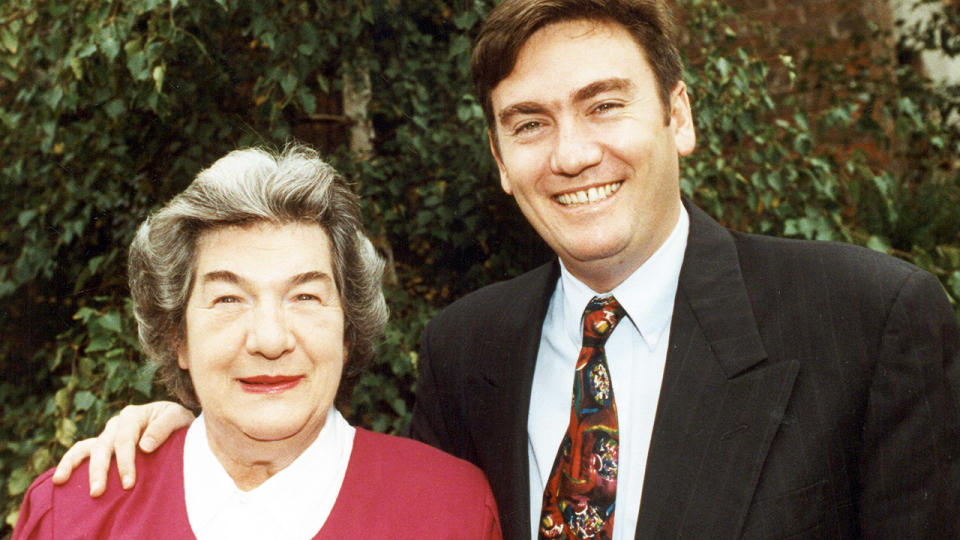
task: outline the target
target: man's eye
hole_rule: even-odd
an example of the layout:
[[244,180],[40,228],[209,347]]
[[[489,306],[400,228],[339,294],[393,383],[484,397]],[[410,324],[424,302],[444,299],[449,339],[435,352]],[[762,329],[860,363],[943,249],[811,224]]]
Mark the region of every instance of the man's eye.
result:
[[302,294],[297,294],[295,298],[296,298],[297,301],[311,301],[318,300],[320,299],[316,296],[312,294],[304,293],[300,293]]
[[595,107],[594,111],[600,113],[608,112],[608,111],[622,107],[622,104],[613,102],[606,102],[600,104]]
[[541,127],[541,123],[537,121],[530,121],[520,124],[514,131],[514,135],[521,135],[526,134],[532,132]]
[[214,300],[214,304],[232,304],[237,303],[241,300],[235,296],[222,296],[218,297]]

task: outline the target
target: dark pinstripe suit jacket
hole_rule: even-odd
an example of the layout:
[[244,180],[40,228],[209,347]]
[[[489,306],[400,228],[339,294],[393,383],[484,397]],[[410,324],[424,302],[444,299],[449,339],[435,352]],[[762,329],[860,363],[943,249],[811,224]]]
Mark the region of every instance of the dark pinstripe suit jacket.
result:
[[[960,337],[955,316],[934,276],[901,261],[853,246],[762,237],[727,231],[689,203],[691,226],[672,319],[669,349],[647,466],[636,538],[960,538]],[[559,273],[555,262],[514,279],[483,288],[450,305],[430,323],[423,337],[417,396],[411,435],[479,465],[486,472],[496,495],[506,539],[529,540],[529,498],[526,427],[532,377],[545,312]]]

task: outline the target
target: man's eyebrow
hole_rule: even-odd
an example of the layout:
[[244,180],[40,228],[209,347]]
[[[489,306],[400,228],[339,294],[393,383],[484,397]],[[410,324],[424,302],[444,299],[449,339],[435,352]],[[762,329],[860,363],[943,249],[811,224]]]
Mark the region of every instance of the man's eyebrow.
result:
[[539,114],[545,112],[545,107],[535,102],[522,102],[513,104],[505,108],[499,113],[498,117],[500,124],[507,124],[511,118],[518,115],[531,114]]
[[573,95],[573,101],[578,102],[588,100],[600,94],[605,92],[626,90],[633,87],[633,82],[625,78],[610,78],[594,82],[584,87],[577,90]]

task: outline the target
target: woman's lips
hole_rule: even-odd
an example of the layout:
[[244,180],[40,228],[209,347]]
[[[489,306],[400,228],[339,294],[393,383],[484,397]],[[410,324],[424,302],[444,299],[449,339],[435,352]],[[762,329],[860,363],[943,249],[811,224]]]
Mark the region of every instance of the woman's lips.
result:
[[293,388],[298,385],[304,376],[284,376],[286,375],[274,376],[261,375],[252,377],[238,379],[244,391],[252,393],[273,394],[283,392]]

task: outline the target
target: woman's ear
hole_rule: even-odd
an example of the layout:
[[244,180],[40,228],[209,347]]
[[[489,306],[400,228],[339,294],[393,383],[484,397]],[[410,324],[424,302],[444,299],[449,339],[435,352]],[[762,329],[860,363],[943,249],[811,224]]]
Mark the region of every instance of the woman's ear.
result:
[[189,360],[187,355],[185,352],[186,348],[185,343],[179,342],[175,346],[177,357],[177,364],[181,369],[189,371]]

